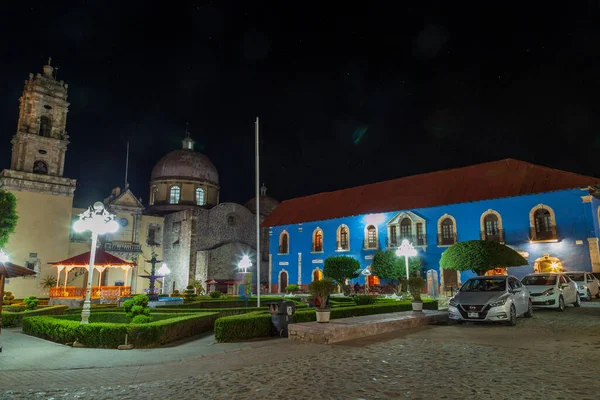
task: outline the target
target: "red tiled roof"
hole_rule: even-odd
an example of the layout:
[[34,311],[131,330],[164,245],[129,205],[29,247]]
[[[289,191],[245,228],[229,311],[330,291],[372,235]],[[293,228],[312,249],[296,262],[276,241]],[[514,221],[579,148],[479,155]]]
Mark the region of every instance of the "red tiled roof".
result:
[[600,179],[533,164],[513,159],[504,160],[422,174],[361,186],[330,192],[326,192],[284,201],[265,219],[262,226],[275,226],[312,221],[317,221],[370,213],[407,210],[498,198],[518,196],[587,186],[600,183]]
[[[125,261],[101,249],[96,249],[94,264],[109,267],[118,267],[127,265],[130,266],[134,266],[137,264]],[[89,265],[90,257],[90,251],[86,252],[61,261],[51,262],[48,264],[55,265],[60,265],[80,267],[86,267]]]

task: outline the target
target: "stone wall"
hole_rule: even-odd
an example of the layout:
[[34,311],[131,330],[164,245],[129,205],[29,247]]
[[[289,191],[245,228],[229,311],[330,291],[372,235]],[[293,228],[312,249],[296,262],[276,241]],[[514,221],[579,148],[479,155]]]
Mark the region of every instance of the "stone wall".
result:
[[193,210],[185,210],[180,212],[167,215],[164,220],[163,239],[162,245],[163,249],[163,260],[168,266],[171,272],[165,279],[165,293],[170,293],[173,289],[173,281],[175,284],[175,289],[182,291],[187,286],[190,279],[190,262],[192,230],[192,224]]

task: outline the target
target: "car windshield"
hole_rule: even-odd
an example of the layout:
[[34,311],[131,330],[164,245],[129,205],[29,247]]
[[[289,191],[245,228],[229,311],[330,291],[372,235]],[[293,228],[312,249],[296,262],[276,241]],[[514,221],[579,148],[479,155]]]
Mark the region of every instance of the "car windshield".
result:
[[554,286],[557,281],[557,275],[543,275],[537,276],[533,275],[531,276],[527,276],[522,279],[522,283],[525,285],[533,285],[546,286],[544,285]]
[[472,278],[467,281],[460,289],[461,292],[476,292],[483,291],[490,292],[490,291],[494,292],[505,291],[506,289],[506,278]]
[[582,273],[575,273],[571,274],[566,274],[574,281],[584,281],[584,274]]

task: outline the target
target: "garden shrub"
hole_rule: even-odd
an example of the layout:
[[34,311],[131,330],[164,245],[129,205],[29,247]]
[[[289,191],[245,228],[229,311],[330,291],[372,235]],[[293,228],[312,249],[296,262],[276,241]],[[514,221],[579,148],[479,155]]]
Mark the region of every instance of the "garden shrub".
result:
[[[82,325],[77,321],[62,318],[44,317],[31,317],[23,320],[23,332],[35,336],[63,344],[76,341],[88,347],[109,348],[115,348],[125,343],[125,335],[129,336],[127,341],[138,348],[153,347],[212,330],[217,313],[194,313],[196,314],[180,315],[144,324],[110,323],[91,323]],[[67,317],[74,318],[74,314]]]
[[30,296],[26,298],[22,301],[25,303],[25,308],[28,310],[34,310],[37,306],[39,302],[39,300],[34,296]]
[[358,295],[354,295],[353,298],[355,304],[358,305],[365,305],[374,304],[376,299],[374,296],[364,294],[360,294]]
[[286,287],[285,289],[287,293],[290,293],[301,290],[300,289],[300,287],[296,284],[291,284],[287,286]]
[[147,315],[136,315],[131,321],[131,323],[136,324],[145,324],[153,321],[153,319],[151,316]]
[[62,315],[65,310],[67,309],[67,305],[57,305],[59,306],[41,307],[34,310],[26,310],[25,307],[10,307],[10,310],[2,310],[2,323],[3,327],[20,327],[24,318],[33,316],[50,315]]
[[188,285],[186,288],[184,298],[187,301],[191,301],[195,299],[196,298],[195,289],[193,285]]
[[215,299],[220,298],[222,294],[220,293],[222,292],[216,291],[212,291],[214,292],[210,292],[210,297]]
[[15,299],[13,294],[9,291],[4,292],[3,305],[11,305],[14,300]]
[[148,306],[149,299],[147,295],[143,294],[135,296],[132,300],[128,300],[123,303],[123,308],[127,316],[132,319],[139,315],[150,316],[150,309]]

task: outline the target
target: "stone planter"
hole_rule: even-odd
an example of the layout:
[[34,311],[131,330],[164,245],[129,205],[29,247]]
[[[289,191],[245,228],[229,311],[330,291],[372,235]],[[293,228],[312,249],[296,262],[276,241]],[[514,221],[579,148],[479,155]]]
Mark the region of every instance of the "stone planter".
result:
[[330,316],[331,310],[329,309],[316,309],[316,319],[318,323],[328,323],[330,320]]
[[414,301],[410,304],[412,304],[412,310],[415,311],[422,311],[423,307],[423,302],[421,301],[415,302],[417,301]]

